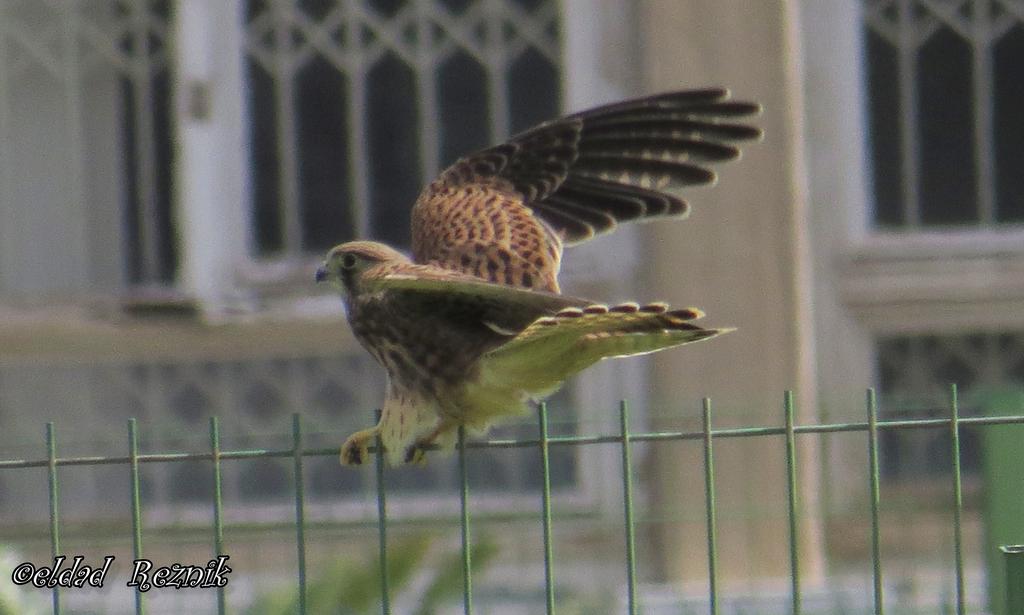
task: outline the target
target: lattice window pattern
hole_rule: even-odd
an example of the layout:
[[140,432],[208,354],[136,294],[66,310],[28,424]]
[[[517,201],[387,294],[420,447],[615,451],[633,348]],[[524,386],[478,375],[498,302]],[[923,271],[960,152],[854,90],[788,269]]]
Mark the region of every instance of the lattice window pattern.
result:
[[322,250],[340,241],[360,237],[373,237],[401,245],[408,243],[408,211],[420,188],[443,166],[466,154],[559,113],[560,50],[557,3],[553,0],[248,0],[245,30],[250,103],[255,232],[257,250],[264,255],[295,255]]
[[1024,79],[1024,0],[865,0],[863,9],[875,209],[873,220],[876,226],[908,229],[953,225],[984,226],[1024,222],[1024,114]]
[[[233,360],[156,361],[83,366],[10,366],[0,369],[0,418],[5,418],[0,447],[30,456],[40,440],[38,408],[47,408],[47,418],[78,427],[78,432],[61,435],[63,449],[70,454],[88,454],[108,448],[124,431],[128,417],[138,419],[141,452],[164,450],[203,452],[208,450],[207,424],[211,415],[219,416],[224,447],[261,449],[286,448],[291,444],[282,438],[293,412],[302,413],[309,447],[337,447],[348,434],[373,424],[373,408],[380,403],[385,384],[383,372],[367,354]],[[211,497],[212,481],[208,462],[190,461],[170,464],[145,464],[140,469],[142,497],[158,520],[188,516]],[[223,465],[222,481],[226,507],[241,515],[260,516],[253,503],[269,507],[289,501],[293,484],[290,458],[239,460]],[[469,481],[480,495],[534,493],[539,487],[537,450],[530,447],[503,450],[491,449],[476,451]],[[357,503],[364,501],[373,486],[372,469],[343,468],[335,457],[325,456],[307,460],[307,496],[311,505]],[[450,458],[437,454],[430,464],[389,473],[389,488],[399,497],[446,493],[456,498],[459,479]],[[117,470],[100,465],[79,478],[75,491],[66,492],[74,515],[113,514],[102,485],[118,481]],[[27,483],[0,483],[0,515],[13,519],[32,518],[45,503],[45,494]],[[576,480],[576,451],[571,447],[552,448],[554,487],[573,488]],[[550,402],[552,435],[571,435],[575,431],[566,393]],[[494,437],[536,438],[535,426],[528,416],[523,423],[506,426],[493,432]],[[41,392],[40,383],[51,383]]]
[[[879,385],[883,401],[880,414],[887,419],[916,418],[949,418],[949,385],[958,384],[961,416],[977,415],[985,393],[1008,387],[1024,387],[1024,331],[994,333],[950,334],[887,337],[878,340],[877,353]],[[928,476],[947,476],[950,471],[950,436],[946,430],[885,430],[880,435],[882,470],[890,480],[908,480]],[[962,429],[961,444],[963,472],[976,475],[980,468],[980,445],[978,429],[968,427]]]
[[[423,184],[453,159],[558,114],[560,107],[560,35],[556,0],[243,0],[242,24],[245,90],[236,94],[247,103],[253,247],[259,256],[293,257],[309,254],[354,237],[373,237],[401,245],[408,242],[408,209]],[[178,263],[178,231],[174,225],[175,199],[190,198],[174,186],[175,121],[171,104],[177,45],[189,45],[189,31],[173,42],[174,0],[0,0],[0,162],[24,158],[11,134],[35,145],[41,159],[61,170],[59,181],[45,191],[29,175],[55,172],[35,167],[17,177],[0,168],[0,210],[29,206],[36,217],[66,221],[61,253],[41,248],[29,258],[40,265],[17,276],[55,281],[59,276],[34,276],[52,251],[54,268],[72,261],[82,272],[62,269],[61,290],[173,282]],[[41,101],[52,103],[52,118],[37,114]],[[58,143],[48,134],[60,126]]]
[[[25,109],[21,96],[53,96],[66,103],[65,127],[69,160],[62,183],[69,197],[68,208],[95,208],[89,197],[90,151],[99,147],[91,140],[92,130],[109,130],[119,134],[118,178],[102,178],[122,184],[119,216],[122,236],[124,281],[134,284],[171,281],[177,259],[172,224],[172,148],[170,100],[171,66],[169,24],[170,0],[127,1],[107,0],[0,0],[0,89],[7,88],[7,94],[0,94],[0,138],[9,128],[5,123],[20,120],[16,113]],[[91,126],[98,121],[89,115],[109,81],[116,80],[116,119],[111,127]],[[33,82],[33,94],[18,94],[9,88]],[[111,249],[107,246],[93,246],[93,250]]]

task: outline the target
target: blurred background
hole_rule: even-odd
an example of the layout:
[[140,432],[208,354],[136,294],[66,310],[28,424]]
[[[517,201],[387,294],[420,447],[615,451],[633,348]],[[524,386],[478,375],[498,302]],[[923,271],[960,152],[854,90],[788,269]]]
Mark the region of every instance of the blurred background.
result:
[[[599,365],[578,377],[552,401],[552,433],[615,434],[619,398],[632,400],[632,430],[699,429],[701,397],[713,398],[716,426],[781,425],[783,390],[793,390],[802,423],[865,421],[865,388],[878,387],[882,418],[947,417],[949,383],[958,382],[965,416],[1021,408],[1024,372],[1024,0],[0,0],[0,459],[45,459],[44,423],[55,422],[59,456],[127,454],[127,418],[137,417],[142,453],[209,451],[208,418],[220,417],[223,449],[288,448],[292,412],[302,413],[308,446],[335,447],[351,432],[370,425],[383,395],[383,373],[349,335],[339,299],[312,284],[312,270],[327,247],[362,236],[408,245],[408,212],[421,187],[455,158],[559,114],[626,97],[674,89],[725,85],[738,99],[762,102],[765,140],[744,146],[744,159],[720,170],[720,186],[685,195],[694,207],[690,220],[628,227],[566,253],[563,288],[599,301],[662,300],[704,308],[710,325],[739,327],[727,337],[654,357]],[[950,435],[941,427],[881,433],[883,558],[889,599],[913,612],[934,612],[953,595]],[[853,432],[800,438],[800,547],[808,604],[819,612],[869,612],[871,587],[866,436]],[[783,439],[725,440],[717,447],[721,583],[732,608],[785,609],[789,566]],[[646,613],[706,609],[707,573],[700,441],[636,444],[638,570]],[[622,612],[624,592],[620,451],[612,444],[552,448],[558,598],[566,612]],[[525,449],[478,449],[470,457],[474,532],[485,547],[474,589],[482,612],[535,613],[544,602],[537,452]],[[234,568],[228,590],[234,608],[285,603],[296,571],[290,459],[253,459],[224,462],[225,547]],[[456,466],[437,457],[426,467],[388,471],[394,540],[416,571],[399,593],[399,612],[411,612],[458,544]],[[323,456],[308,459],[306,496],[311,569],[350,578],[369,564],[376,543],[374,475]],[[141,475],[145,553],[157,561],[204,562],[210,557],[210,463],[144,464]],[[113,465],[61,467],[63,548],[68,554],[118,555],[113,576],[126,576],[131,557],[128,468]],[[1006,428],[962,430],[968,603],[983,609],[993,532],[1006,518],[993,501],[1000,441],[988,433],[1018,434]],[[15,560],[49,561],[46,471],[0,469],[0,541]],[[103,589],[64,592],[72,612],[128,612],[133,597],[120,581]],[[216,608],[212,592],[151,592],[151,612],[208,612]],[[533,437],[534,419],[499,429],[500,437]],[[22,592],[17,613],[48,604],[45,594]]]

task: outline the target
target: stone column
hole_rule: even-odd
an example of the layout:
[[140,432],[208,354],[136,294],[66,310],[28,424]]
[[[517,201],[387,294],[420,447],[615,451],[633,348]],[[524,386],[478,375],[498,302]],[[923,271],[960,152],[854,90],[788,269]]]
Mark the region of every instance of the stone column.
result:
[[[688,221],[643,226],[651,299],[664,299],[679,307],[691,305],[705,309],[707,326],[735,326],[739,330],[711,341],[652,357],[652,412],[658,429],[700,429],[700,397],[712,396],[715,427],[783,425],[783,391],[794,391],[798,423],[816,422],[811,272],[802,117],[804,113],[796,1],[652,0],[640,4],[639,26],[644,88],[648,92],[721,85],[732,89],[734,98],[760,101],[766,111],[754,120],[766,131],[763,142],[745,144],[743,160],[719,168],[720,185],[687,193],[693,211]],[[785,439],[780,436],[716,440],[720,582],[785,579],[789,572]],[[702,446],[698,441],[651,446],[648,481],[652,488],[652,544],[660,553],[657,573],[673,583],[701,582],[707,575]],[[798,436],[799,492],[798,540],[801,552],[801,575],[809,583],[822,575],[823,559],[818,500],[818,435]]]

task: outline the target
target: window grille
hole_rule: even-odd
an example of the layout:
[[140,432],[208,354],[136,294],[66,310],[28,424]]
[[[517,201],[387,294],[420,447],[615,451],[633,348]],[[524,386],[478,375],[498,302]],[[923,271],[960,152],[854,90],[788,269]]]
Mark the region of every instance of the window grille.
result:
[[[962,413],[966,416],[976,415],[985,400],[984,395],[1004,387],[1024,385],[1024,332],[1001,332],[997,333],[946,334],[886,337],[878,341],[877,349],[880,390],[884,401],[881,411],[888,418],[941,418],[948,412],[947,382],[961,382]],[[924,477],[946,477],[949,471],[948,447],[950,435],[943,431],[889,431],[880,438],[882,475],[892,481],[915,480]],[[977,476],[981,469],[981,446],[978,431],[967,428],[961,436],[962,467],[965,475]],[[899,417],[886,412],[886,405],[902,409]]]
[[119,48],[124,66],[120,77],[123,133],[124,175],[126,190],[124,209],[127,252],[126,257],[127,278],[130,283],[172,282],[177,258],[172,217],[174,190],[172,179],[173,156],[171,114],[171,64],[169,54],[168,24],[170,5],[167,0],[152,2],[112,2],[114,20],[120,31]]
[[557,2],[531,0],[444,0],[290,1],[248,0],[245,28],[250,114],[255,247],[261,256],[294,256],[326,249],[338,242],[359,237],[372,237],[399,245],[408,244],[408,210],[424,183],[457,158],[559,113],[560,52]]
[[97,0],[66,2],[55,0],[0,0],[0,168],[0,223],[12,231],[3,240],[10,248],[1,283],[10,292],[90,289],[171,281],[176,261],[172,220],[172,143],[170,111],[171,67],[169,28],[170,2]]
[[[557,1],[544,0],[244,0],[243,22],[246,89],[226,95],[245,99],[248,110],[252,225],[250,232],[256,256],[291,257],[318,253],[335,243],[357,237],[372,237],[400,245],[408,243],[408,210],[423,184],[458,156],[486,146],[560,113],[561,51]],[[174,225],[175,200],[189,198],[174,187],[174,31],[188,46],[190,32],[171,28],[176,4],[171,0],[0,0],[0,226],[21,231],[1,235],[9,252],[3,280],[10,289],[63,286],[75,290],[172,283],[178,264],[179,230]],[[24,231],[34,224],[49,226],[46,240]],[[53,186],[39,186],[35,176],[57,176]],[[14,163],[35,157],[46,166]]]
[[1019,0],[865,0],[863,15],[874,196],[874,224],[883,228],[911,229],[958,225],[981,227],[1024,222],[1024,117],[1019,111],[1024,105],[1024,3]]
[[[232,446],[265,448],[283,445],[267,434],[280,434],[281,417],[301,411],[309,424],[308,444],[336,448],[348,434],[373,424],[372,410],[385,387],[383,371],[364,353],[343,355],[223,360],[147,361],[79,366],[25,364],[0,367],[0,418],[5,426],[0,436],[0,449],[17,450],[38,431],[36,408],[43,405],[61,409],[54,418],[74,416],[77,423],[92,426],[67,437],[69,450],[88,450],[105,442],[109,433],[131,416],[156,427],[142,436],[139,444],[143,451],[167,448],[204,450],[204,428],[211,415],[219,416]],[[288,502],[286,494],[290,479],[288,460],[270,458],[247,461],[223,470],[222,491],[227,509],[241,518],[256,522]],[[213,484],[198,460],[163,466],[146,466],[140,470],[141,492],[155,522],[194,518],[197,505],[208,500]],[[338,472],[338,458],[326,456],[309,461],[307,493],[310,504],[326,517],[354,519],[373,511],[361,505],[373,483],[367,471]],[[480,496],[511,496],[536,493],[540,486],[532,471],[537,451],[518,449],[510,451],[480,451],[468,476]],[[421,510],[417,496],[428,496],[437,504],[439,492],[453,506],[459,485],[449,466],[437,462],[397,474],[392,485],[394,497],[407,499],[411,510]],[[77,514],[89,516],[115,513],[102,485],[118,476],[115,469],[99,468],[76,487]],[[1,482],[0,487],[0,516],[10,520],[32,520],[43,503],[14,482]],[[558,465],[550,478],[555,489],[578,490],[576,451],[561,448],[551,454]],[[569,394],[560,394],[551,400],[551,432],[555,435],[575,435],[576,419],[569,411]],[[494,437],[528,438],[534,425],[526,420],[494,430]]]

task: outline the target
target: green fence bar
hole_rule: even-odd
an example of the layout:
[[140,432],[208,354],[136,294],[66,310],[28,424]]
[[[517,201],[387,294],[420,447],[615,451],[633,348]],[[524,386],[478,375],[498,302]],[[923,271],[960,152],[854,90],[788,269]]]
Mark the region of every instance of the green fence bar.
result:
[[[129,418],[128,423],[129,457],[130,475],[130,490],[132,521],[132,541],[133,559],[138,560],[142,558],[141,511],[139,465],[137,429],[137,423],[135,418]],[[134,589],[135,599],[135,610],[137,615],[144,615],[145,611],[144,593],[136,585]]]
[[469,490],[465,443],[465,427],[460,425],[457,432],[458,442],[458,460],[460,480],[460,520],[462,544],[463,597],[465,615],[471,615],[472,611],[471,554],[471,543],[469,527],[469,513],[468,504]]
[[[791,562],[791,612],[798,615],[802,611],[797,435],[864,432],[867,436],[871,547],[875,615],[885,614],[880,511],[880,435],[887,430],[927,429],[950,436],[951,450],[954,584],[944,583],[944,612],[966,614],[964,560],[961,428],[984,429],[986,480],[1002,485],[1002,489],[987,489],[988,505],[998,508],[1002,526],[986,520],[989,531],[1000,530],[990,537],[986,552],[991,559],[987,577],[992,585],[993,613],[1024,613],[1024,546],[999,546],[1019,542],[1013,534],[1020,531],[1022,515],[1017,512],[1020,474],[1017,470],[1020,436],[1024,431],[1024,399],[1018,390],[991,402],[986,416],[960,417],[958,389],[950,387],[950,416],[932,419],[881,420],[875,390],[866,390],[867,417],[861,422],[797,425],[793,392],[785,393],[784,426],[712,429],[712,400],[704,398],[701,430],[692,431],[630,432],[630,406],[621,401],[619,429],[599,435],[550,435],[546,405],[538,406],[539,434],[536,438],[466,441],[465,429],[458,430],[458,469],[460,481],[460,518],[449,515],[439,520],[451,529],[461,525],[464,613],[473,612],[472,537],[470,529],[468,452],[472,448],[504,449],[537,447],[541,455],[543,555],[546,612],[555,612],[551,469],[550,447],[604,444],[620,446],[622,475],[626,578],[630,615],[641,610],[637,582],[636,513],[633,489],[632,447],[635,442],[701,441],[703,445],[710,614],[719,615],[720,601],[716,482],[713,445],[719,438],[785,438],[788,499],[788,545]],[[39,540],[49,535],[52,557],[60,557],[62,529],[58,472],[61,466],[125,466],[129,469],[132,555],[137,559],[144,557],[142,536],[141,463],[213,462],[212,526],[172,529],[176,532],[213,530],[213,548],[218,556],[224,553],[222,462],[253,459],[292,459],[295,479],[295,516],[263,523],[241,523],[238,528],[269,528],[294,533],[298,560],[299,613],[311,608],[308,582],[304,477],[304,458],[337,456],[337,447],[305,448],[301,416],[292,416],[292,443],[285,448],[222,450],[217,417],[209,421],[209,451],[140,453],[138,422],[129,418],[127,454],[58,457],[55,424],[46,423],[46,454],[32,459],[0,458],[0,472],[37,468],[48,473],[49,522],[33,530]],[[370,528],[377,523],[379,539],[379,574],[382,613],[391,614],[384,449],[379,437],[375,441],[377,517],[352,522]],[[78,597],[52,588],[53,613],[79,606],[67,601]],[[494,517],[536,523],[537,511],[500,513]],[[134,613],[146,613],[146,597],[136,591]],[[225,589],[217,588],[218,613],[227,613]],[[410,525],[439,519],[430,515],[399,520]],[[991,492],[1000,492],[1009,500],[993,502]],[[1003,599],[1010,600],[1008,610],[1002,611]]]
[[302,434],[301,415],[294,412],[292,417],[293,453],[293,470],[295,485],[295,511],[296,539],[298,574],[298,598],[299,614],[304,615],[307,611],[306,543],[305,539],[304,482],[304,472],[302,448],[303,441]]
[[[223,538],[222,481],[221,472],[221,456],[219,430],[219,423],[216,416],[210,416],[210,438],[213,469],[213,495],[214,557],[218,557],[224,553]],[[226,611],[226,596],[224,587],[217,587],[217,606],[219,615],[224,615]]]
[[[49,505],[51,554],[54,559],[60,555],[59,522],[59,490],[58,486],[55,429],[54,422],[47,422],[46,428],[47,465],[48,475]],[[52,590],[52,608],[54,615],[59,615],[61,611],[60,593],[59,587],[54,586]]]
[[1024,545],[1014,545],[1012,546],[1001,546],[1000,550],[1004,554],[1005,566],[1006,598],[1007,613],[1024,613]]
[[870,511],[871,515],[871,532],[874,602],[874,614],[883,615],[884,611],[884,598],[882,580],[879,509],[880,509],[880,473],[878,457],[878,416],[876,395],[874,389],[867,389],[868,438]]
[[638,614],[638,604],[636,588],[635,535],[633,508],[633,493],[629,431],[629,411],[627,402],[623,399],[620,403],[620,425],[623,483],[623,495],[626,555],[626,563],[628,602],[628,614],[633,615]]
[[[391,615],[388,575],[387,548],[387,517],[384,468],[385,467],[384,448],[379,432],[375,442],[376,485],[378,517],[379,565],[381,589],[381,610],[384,615]],[[375,424],[379,424],[382,416],[382,411],[378,409],[375,413]]]
[[[992,615],[1008,615],[1006,577],[1003,573],[1006,562],[1000,547],[1007,545],[1020,545],[1024,539],[1024,499],[1021,495],[1024,484],[1024,457],[1021,453],[1021,444],[1024,440],[1024,421],[1020,424],[981,430],[982,473],[984,489],[980,507],[983,512],[982,521],[985,528],[984,547],[989,609]],[[997,389],[986,393],[979,407],[985,417],[1003,417],[1024,412],[1024,389]],[[960,417],[961,426],[974,417]]]
[[539,443],[542,471],[542,514],[544,549],[545,596],[546,602],[546,612],[550,615],[555,612],[554,599],[552,534],[549,447],[547,412],[546,404],[542,402],[538,407],[540,437]]
[[709,615],[718,615],[717,572],[717,529],[715,495],[713,453],[713,436],[711,426],[711,398],[704,398],[702,420],[704,451],[704,467],[708,561],[709,589]]
[[956,615],[962,615],[966,614],[965,601],[964,566],[962,548],[962,528],[961,524],[962,510],[961,468],[960,453],[959,418],[958,393],[955,383],[950,389],[950,398],[951,416],[949,424],[952,450],[951,449],[952,462],[954,533],[954,545],[956,596]]
[[786,391],[784,398],[785,428],[786,442],[789,531],[789,543],[791,566],[791,579],[792,611],[793,615],[800,615],[801,605],[799,555],[797,514],[798,510],[796,455],[794,423],[794,407],[792,391]]

